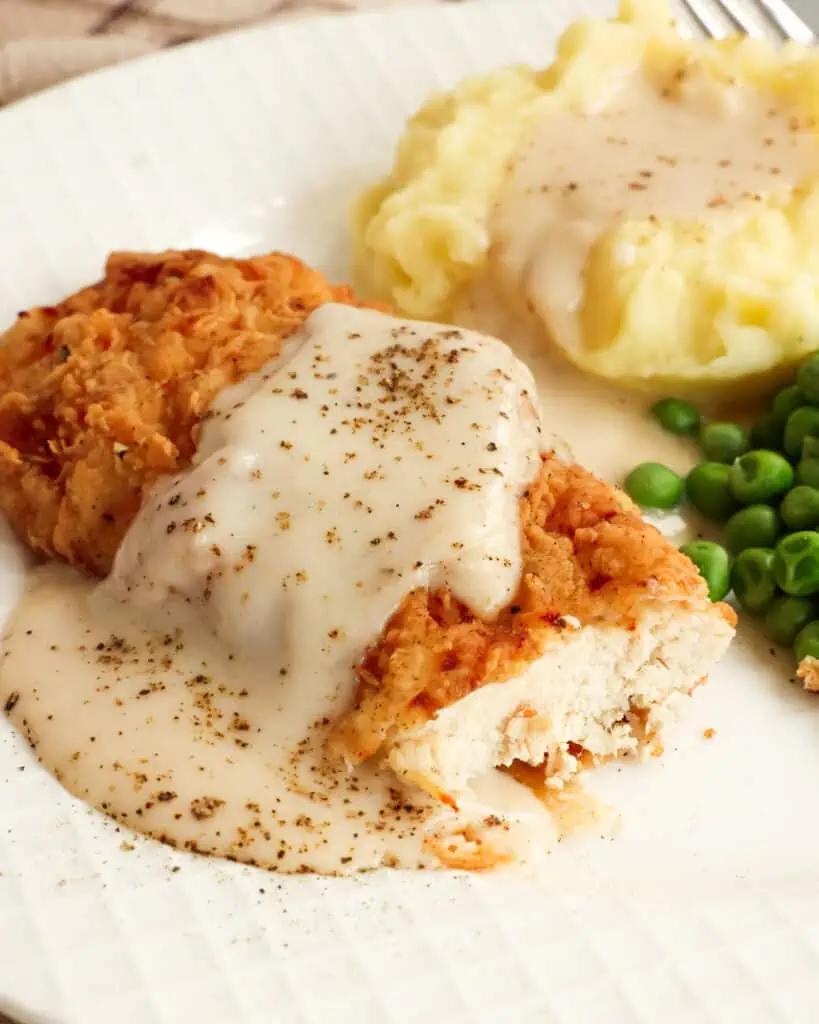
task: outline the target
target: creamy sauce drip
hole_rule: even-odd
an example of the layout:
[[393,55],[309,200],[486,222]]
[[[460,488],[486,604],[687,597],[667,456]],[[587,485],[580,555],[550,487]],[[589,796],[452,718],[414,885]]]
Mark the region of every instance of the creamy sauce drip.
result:
[[551,332],[569,352],[591,342],[583,337],[582,316],[586,268],[593,245],[618,222],[658,216],[697,220],[733,204],[748,202],[793,188],[819,166],[816,131],[800,125],[791,111],[776,106],[770,98],[749,87],[727,86],[699,74],[665,87],[639,70],[628,76],[603,108],[586,113],[558,112],[545,117],[514,163],[491,219],[490,233],[507,277],[516,283]]
[[518,501],[523,488],[537,475],[542,442],[534,379],[504,343],[468,331],[396,319],[375,312],[329,303],[313,314],[281,360],[219,397],[202,432],[194,467],[149,496],[121,546],[104,590],[163,615],[169,595],[195,603],[198,613],[225,642],[266,651],[300,686],[340,666],[347,672],[410,590],[447,585],[478,614],[491,616],[512,598],[520,577]]
[[547,851],[554,829],[535,796],[509,777],[493,772],[477,785],[475,801],[453,813],[418,793],[403,790],[391,772],[367,765],[352,771],[325,752],[329,723],[352,702],[354,664],[408,591],[447,581],[474,609],[489,615],[511,597],[519,579],[518,493],[536,473],[542,441],[533,379],[504,344],[466,331],[414,323],[340,306],[326,306],[314,313],[277,362],[221,397],[204,429],[194,468],[156,488],[128,533],[109,579],[97,588],[63,567],[37,569],[7,629],[0,680],[0,703],[48,767],[70,791],[138,830],[188,849],[237,858],[282,871],[346,872],[390,864],[411,867],[474,866],[495,860],[531,861]]
[[[469,864],[494,851],[533,862],[548,849],[554,832],[535,796],[495,771],[481,782],[481,800],[454,815],[419,792],[403,790],[391,772],[367,765],[352,771],[324,752],[325,718],[338,709],[333,685],[294,695],[290,683],[271,673],[267,658],[235,653],[194,625],[165,636],[142,627],[128,605],[100,601],[91,583],[64,567],[47,566],[33,573],[24,599],[12,619],[4,641],[5,659],[0,678],[0,704],[46,766],[70,792],[137,830],[184,849],[233,858],[277,871],[343,873],[392,864],[408,868],[440,866],[438,851]],[[490,808],[507,816],[488,819]]]
[[[596,380],[570,364],[562,354],[544,342],[543,327],[536,317],[523,310],[510,310],[491,275],[487,274],[471,286],[452,313],[454,321],[472,329],[504,338],[533,372],[541,405],[546,412],[546,422],[559,430],[562,441],[557,447],[558,452],[586,467],[608,482],[619,485],[629,470],[642,461],[660,461],[684,474],[695,462],[696,451],[689,441],[661,430],[649,415],[650,398],[631,391],[621,390]],[[683,530],[683,522],[675,522],[675,530]]]

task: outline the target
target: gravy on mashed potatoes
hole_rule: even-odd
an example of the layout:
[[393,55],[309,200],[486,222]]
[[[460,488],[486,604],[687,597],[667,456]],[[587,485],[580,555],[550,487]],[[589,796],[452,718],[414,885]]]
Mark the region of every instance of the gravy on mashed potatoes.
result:
[[[739,379],[749,386],[781,373],[819,345],[819,156],[815,116],[819,109],[819,60],[813,51],[791,45],[779,51],[767,43],[746,38],[705,42],[682,39],[657,0],[625,1],[617,21],[579,21],[563,35],[554,65],[542,72],[513,67],[462,83],[450,96],[434,99],[411,121],[390,176],[362,199],[359,209],[359,266],[371,289],[413,315],[450,315],[464,288],[486,264],[507,299],[535,314],[553,341],[584,371],[631,386],[726,389]],[[450,187],[458,160],[470,166],[455,194]]]

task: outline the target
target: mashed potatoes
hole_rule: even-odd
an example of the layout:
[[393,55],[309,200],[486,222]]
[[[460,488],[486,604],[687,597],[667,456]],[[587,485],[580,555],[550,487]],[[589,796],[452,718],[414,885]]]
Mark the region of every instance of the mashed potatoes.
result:
[[[390,175],[362,198],[356,212],[358,273],[368,289],[414,317],[450,317],[458,291],[489,262],[511,302],[525,305],[541,319],[552,339],[582,368],[608,379],[651,388],[686,385],[716,389],[768,379],[819,346],[819,153],[815,117],[819,116],[819,56],[794,44],[779,50],[761,41],[742,38],[715,43],[681,39],[659,0],[625,0],[617,20],[577,22],[563,35],[554,64],[544,71],[513,67],[463,82],[452,94],[432,99],[409,123]],[[615,133],[605,119],[622,120]]]
[[753,208],[730,211],[707,222],[634,220],[619,224],[594,247],[587,271],[587,300],[584,306],[584,346],[571,353],[578,364],[600,375],[635,386],[675,386],[678,390],[731,388],[740,379],[747,388],[786,377],[791,368],[819,346],[819,190],[813,187],[784,200],[773,197]]
[[514,67],[466,80],[452,94],[433,97],[411,120],[399,145],[392,173],[363,196],[355,213],[358,274],[368,289],[413,317],[445,315],[456,289],[484,263],[488,247],[488,215],[494,197],[498,194],[508,165],[526,128],[535,124],[542,109],[545,89],[540,76],[527,67]]

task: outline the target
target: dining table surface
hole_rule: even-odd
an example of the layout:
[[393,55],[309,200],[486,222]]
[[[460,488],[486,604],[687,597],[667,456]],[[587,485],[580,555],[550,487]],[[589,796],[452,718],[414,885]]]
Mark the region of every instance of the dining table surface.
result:
[[448,3],[454,0],[0,0],[0,107],[76,75],[162,48],[183,44],[196,39],[274,19],[284,19],[413,4]]
[[[221,32],[274,20],[397,6],[460,2],[456,0],[0,0],[0,107],[76,75],[162,48],[178,45]],[[819,0],[787,0],[788,4],[815,32],[819,31]],[[763,0],[730,0],[758,10]],[[697,4],[718,6],[722,0],[697,0]],[[611,0],[612,14],[621,0]],[[552,3],[556,0],[530,0],[534,3]]]

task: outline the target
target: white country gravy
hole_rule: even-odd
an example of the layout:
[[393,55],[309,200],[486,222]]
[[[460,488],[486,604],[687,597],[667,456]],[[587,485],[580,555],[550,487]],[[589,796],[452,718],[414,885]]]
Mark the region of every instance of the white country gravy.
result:
[[390,864],[407,868],[441,866],[436,850],[455,866],[480,866],[493,850],[531,861],[550,847],[554,832],[535,796],[498,772],[483,781],[485,802],[453,815],[415,791],[402,790],[391,772],[367,765],[352,771],[325,753],[326,720],[350,698],[352,674],[329,676],[296,690],[294,678],[281,679],[268,657],[234,653],[192,622],[163,635],[141,627],[131,607],[97,601],[91,583],[64,567],[50,566],[36,571],[5,638],[5,661],[0,678],[0,705],[31,744],[42,764],[72,793],[134,829],[184,849],[223,856],[285,872],[346,873]]
[[221,395],[208,414],[192,469],[171,480],[146,501],[121,546],[105,590],[144,608],[162,608],[171,594],[197,603],[198,612],[224,642],[266,653],[278,669],[294,676],[299,688],[356,661],[409,591],[446,584],[479,615],[492,615],[512,598],[520,577],[518,500],[523,489],[537,474],[543,442],[534,381],[529,371],[501,341],[459,329],[395,319],[377,312],[329,303],[315,312],[276,363]]
[[410,589],[446,583],[477,612],[490,616],[512,596],[520,573],[518,495],[537,472],[543,440],[532,376],[503,343],[465,330],[399,320],[372,312],[329,304],[316,312],[268,368],[221,395],[205,425],[193,468],[155,488],[128,533],[108,580],[96,588],[66,568],[51,566],[36,570],[6,632],[0,682],[0,704],[66,788],[129,826],[185,848],[227,856],[285,871],[353,871],[390,863],[410,867],[440,863],[479,867],[491,850],[521,859],[546,847],[551,825],[534,795],[496,772],[479,786],[482,798],[455,815],[400,787],[391,773],[368,766],[352,771],[326,753],[327,725],[351,704],[354,684],[353,666]]
[[684,473],[694,464],[696,451],[690,441],[660,430],[650,417],[651,398],[636,392],[617,388],[592,378],[575,367],[551,345],[544,343],[542,324],[525,309],[510,310],[491,275],[487,274],[475,281],[461,297],[452,318],[467,328],[504,338],[533,373],[541,406],[545,412],[545,422],[553,426],[560,439],[555,449],[611,483],[620,484],[629,470],[642,461],[660,461]]
[[583,346],[583,309],[586,268],[593,245],[617,222],[660,216],[699,219],[716,210],[793,188],[819,166],[815,127],[800,124],[793,114],[754,88],[727,85],[703,75],[680,74],[668,84],[655,81],[648,72],[638,69],[627,74],[597,108],[584,112],[559,111],[547,115],[524,145],[511,168],[491,218],[489,232],[504,273],[567,351]]

